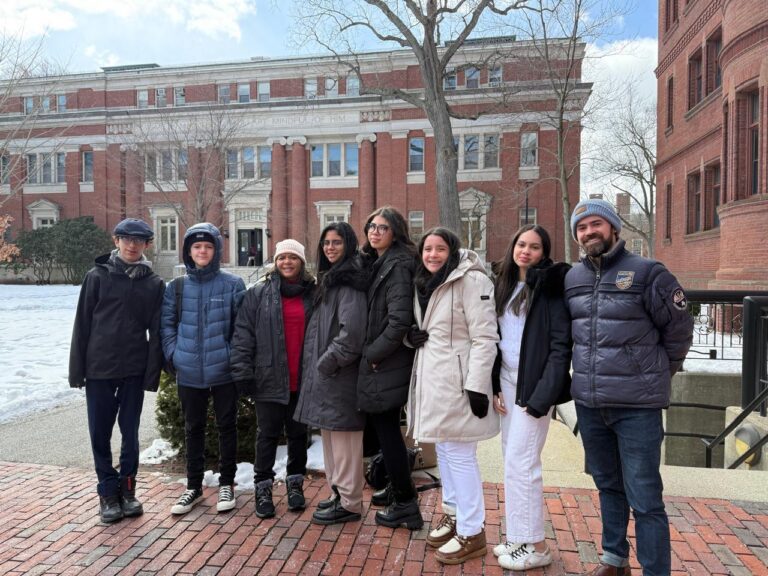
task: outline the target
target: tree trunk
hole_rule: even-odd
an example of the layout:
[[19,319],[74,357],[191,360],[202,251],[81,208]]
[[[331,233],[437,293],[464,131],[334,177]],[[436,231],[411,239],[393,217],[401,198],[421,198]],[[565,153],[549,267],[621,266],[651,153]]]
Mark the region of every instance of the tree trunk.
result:
[[434,131],[434,140],[436,151],[436,164],[435,168],[440,224],[452,230],[461,238],[461,222],[457,180],[458,158],[453,142],[453,135],[449,115],[445,114],[436,114],[434,118],[430,118]]
[[571,247],[572,245],[572,237],[570,223],[570,216],[571,208],[570,204],[567,168],[565,164],[565,131],[563,119],[563,106],[561,103],[560,110],[560,116],[558,119],[557,142],[558,178],[558,182],[561,193],[561,198],[564,227],[564,246],[563,261],[567,263],[572,263]]

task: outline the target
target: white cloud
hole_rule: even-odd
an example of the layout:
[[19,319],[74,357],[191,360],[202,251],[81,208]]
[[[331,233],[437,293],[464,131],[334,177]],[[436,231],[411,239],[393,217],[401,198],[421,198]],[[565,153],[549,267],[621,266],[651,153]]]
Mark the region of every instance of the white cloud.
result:
[[120,59],[118,55],[108,50],[98,50],[95,45],[88,45],[83,51],[84,55],[95,63],[98,67],[109,66],[114,66],[120,63]]
[[54,3],[50,3],[39,0],[3,0],[0,4],[0,32],[11,35],[21,35],[25,38],[29,38],[44,35],[47,31],[70,30],[76,27],[76,21],[72,14],[65,10],[58,8]]

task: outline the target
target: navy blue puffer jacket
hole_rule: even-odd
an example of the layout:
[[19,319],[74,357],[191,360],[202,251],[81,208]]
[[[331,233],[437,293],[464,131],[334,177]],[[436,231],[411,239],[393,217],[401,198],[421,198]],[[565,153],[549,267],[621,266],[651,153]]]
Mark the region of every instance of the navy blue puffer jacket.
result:
[[669,405],[671,377],[679,370],[692,343],[693,320],[688,311],[684,292],[675,277],[659,262],[631,254],[625,248],[623,239],[596,263],[586,257],[567,274],[565,283],[567,303],[572,320],[572,334],[574,342],[572,386],[571,392],[576,403],[592,408],[610,407],[663,408]]
[[[197,388],[206,388],[232,382],[230,363],[230,343],[233,332],[236,315],[245,293],[245,284],[241,278],[220,269],[220,264],[223,241],[219,230],[210,223],[200,223],[189,228],[185,235],[183,257],[187,273],[184,280],[181,308],[177,323],[175,285],[176,279],[167,285],[164,297],[161,321],[161,334],[164,356],[174,364],[178,385]],[[188,252],[195,234],[201,230],[215,238],[215,253],[211,262],[203,268],[197,269]]]

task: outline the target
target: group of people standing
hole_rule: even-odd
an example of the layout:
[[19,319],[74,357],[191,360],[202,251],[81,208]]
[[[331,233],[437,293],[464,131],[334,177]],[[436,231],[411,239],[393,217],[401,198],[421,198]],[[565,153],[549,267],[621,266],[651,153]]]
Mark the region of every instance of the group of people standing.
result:
[[[682,288],[662,264],[628,253],[619,237],[621,221],[610,204],[590,198],[575,206],[570,229],[586,256],[574,267],[550,260],[551,238],[541,225],[525,225],[513,235],[503,259],[489,275],[479,257],[446,228],[432,228],[414,245],[404,218],[394,207],[381,207],[367,218],[362,248],[352,226],[341,221],[324,227],[318,241],[314,277],[308,268],[304,245],[291,238],[276,243],[273,270],[247,292],[242,279],[219,269],[223,241],[217,228],[207,222],[190,227],[185,234],[183,259],[188,273],[164,287],[142,254],[154,235],[144,221],[127,219],[114,228],[116,251],[99,259],[83,283],[73,336],[69,383],[85,387],[103,522],[143,513],[134,491],[138,459],[138,423],[144,391],[156,389],[161,366],[175,373],[185,422],[188,486],[170,512],[186,514],[202,499],[205,424],[208,402],[212,397],[219,435],[220,470],[218,512],[234,509],[237,398],[246,395],[256,403],[257,433],[254,471],[256,515],[264,519],[276,515],[272,492],[277,444],[283,433],[288,442],[287,501],[289,510],[303,510],[308,427],[321,429],[329,497],[319,502],[311,522],[329,524],[360,520],[363,506],[363,437],[366,426],[376,437],[391,485],[373,497],[376,524],[415,530],[424,526],[399,419],[405,405],[410,437],[435,444],[442,486],[442,518],[426,536],[438,562],[455,565],[486,554],[484,499],[476,444],[501,432],[505,472],[506,540],[492,549],[503,569],[524,570],[549,565],[553,559],[545,539],[541,454],[555,405],[575,398],[588,467],[599,489],[603,519],[603,557],[593,576],[628,576],[627,526],[630,506],[635,513],[638,557],[646,575],[669,574],[669,528],[663,504],[659,460],[662,436],[661,409],[668,405],[671,376],[679,369],[691,342],[691,322]],[[123,435],[119,472],[113,467],[109,441],[116,418]]]

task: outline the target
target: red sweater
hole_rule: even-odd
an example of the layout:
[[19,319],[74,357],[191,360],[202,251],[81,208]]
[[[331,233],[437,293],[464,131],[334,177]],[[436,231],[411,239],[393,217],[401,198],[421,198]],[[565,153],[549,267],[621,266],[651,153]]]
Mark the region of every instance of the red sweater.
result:
[[281,296],[285,339],[289,376],[289,388],[292,393],[298,391],[299,375],[305,329],[305,315],[303,301],[303,297],[299,295],[294,297]]

